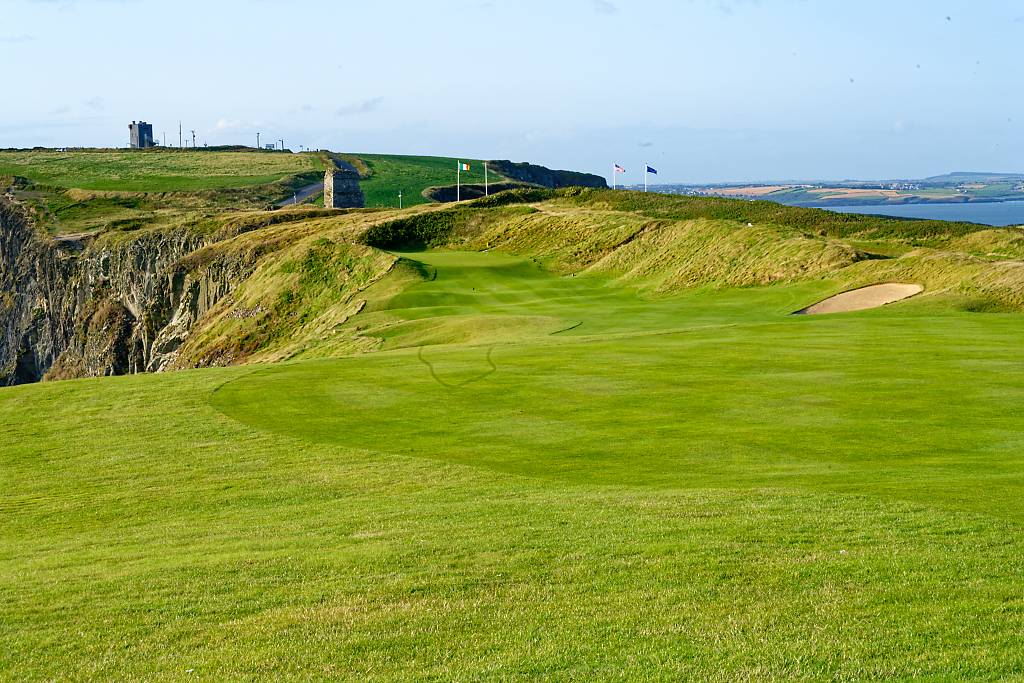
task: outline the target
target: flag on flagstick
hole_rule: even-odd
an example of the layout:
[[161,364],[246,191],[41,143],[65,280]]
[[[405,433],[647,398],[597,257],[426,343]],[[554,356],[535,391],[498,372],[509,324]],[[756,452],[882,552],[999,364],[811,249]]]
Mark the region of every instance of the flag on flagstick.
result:
[[468,172],[470,171],[470,164],[459,161],[457,165],[457,202],[461,202],[461,172],[465,171]]
[[616,189],[616,180],[617,174],[626,172],[626,169],[619,165],[616,162],[613,166],[613,185],[612,190]]
[[658,174],[657,170],[649,165],[645,164],[644,183],[644,192],[647,192],[648,188],[648,174]]

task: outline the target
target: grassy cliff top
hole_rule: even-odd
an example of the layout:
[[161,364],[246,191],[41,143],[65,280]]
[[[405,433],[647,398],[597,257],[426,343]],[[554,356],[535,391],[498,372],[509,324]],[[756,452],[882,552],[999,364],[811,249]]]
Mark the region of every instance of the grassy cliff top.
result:
[[32,150],[28,151],[0,151],[0,175],[23,176],[37,183],[57,187],[104,191],[143,192],[175,192],[247,187],[273,183],[294,175],[324,170],[324,160],[316,153],[297,154],[254,151],[202,151],[155,149],[151,150],[77,150],[65,152]]
[[[459,161],[470,164],[470,171],[461,173],[462,182],[466,184],[484,183],[484,161],[465,158],[460,159],[449,157],[367,154],[341,155],[346,159],[362,161],[362,165],[355,163],[364,177],[361,184],[368,207],[398,208],[398,191],[403,193],[403,205],[407,207],[430,203],[423,193],[427,188],[441,186],[452,186],[456,184],[457,176],[456,172]],[[499,182],[506,179],[493,171],[488,174],[491,182]]]

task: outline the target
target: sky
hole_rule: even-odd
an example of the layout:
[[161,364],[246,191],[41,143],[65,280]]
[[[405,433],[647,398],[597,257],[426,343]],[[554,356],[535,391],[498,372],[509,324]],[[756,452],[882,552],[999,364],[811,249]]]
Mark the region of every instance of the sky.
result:
[[0,147],[126,145],[131,120],[153,122],[156,136],[178,145],[178,120],[201,144],[254,144],[280,139],[290,148],[323,148],[342,152],[425,154],[524,161],[608,175],[613,162],[626,167],[625,183],[639,183],[645,162],[658,169],[660,182],[919,178],[957,170],[1024,172],[1024,60],[1018,47],[1024,34],[1024,3],[1013,0],[381,0],[369,3],[339,0],[176,0],[0,0],[0,64],[4,64],[0,113]]

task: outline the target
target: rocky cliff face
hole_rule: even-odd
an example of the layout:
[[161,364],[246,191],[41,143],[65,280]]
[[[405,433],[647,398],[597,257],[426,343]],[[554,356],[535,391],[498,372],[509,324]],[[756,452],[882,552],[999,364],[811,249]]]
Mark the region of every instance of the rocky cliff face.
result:
[[516,163],[505,160],[496,160],[488,162],[490,168],[510,179],[517,181],[554,189],[577,186],[581,187],[602,188],[607,188],[607,184],[604,178],[593,174],[571,171],[549,169],[545,167],[527,163]]
[[54,239],[39,232],[18,205],[0,198],[0,385],[22,384],[52,378],[101,376],[161,370],[173,361],[175,353],[195,321],[229,291],[232,282],[254,266],[246,263],[213,261],[197,267],[182,260],[204,245],[204,238],[187,229],[143,232],[135,236],[117,235],[115,239]]

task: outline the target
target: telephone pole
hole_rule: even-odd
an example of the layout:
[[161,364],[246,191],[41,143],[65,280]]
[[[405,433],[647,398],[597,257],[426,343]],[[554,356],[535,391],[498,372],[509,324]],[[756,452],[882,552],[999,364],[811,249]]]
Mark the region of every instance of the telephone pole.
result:
[[183,147],[182,138],[182,125],[180,120],[179,122],[179,149]]
[[196,147],[196,132],[193,130],[191,130],[192,138],[192,146],[194,150]]

